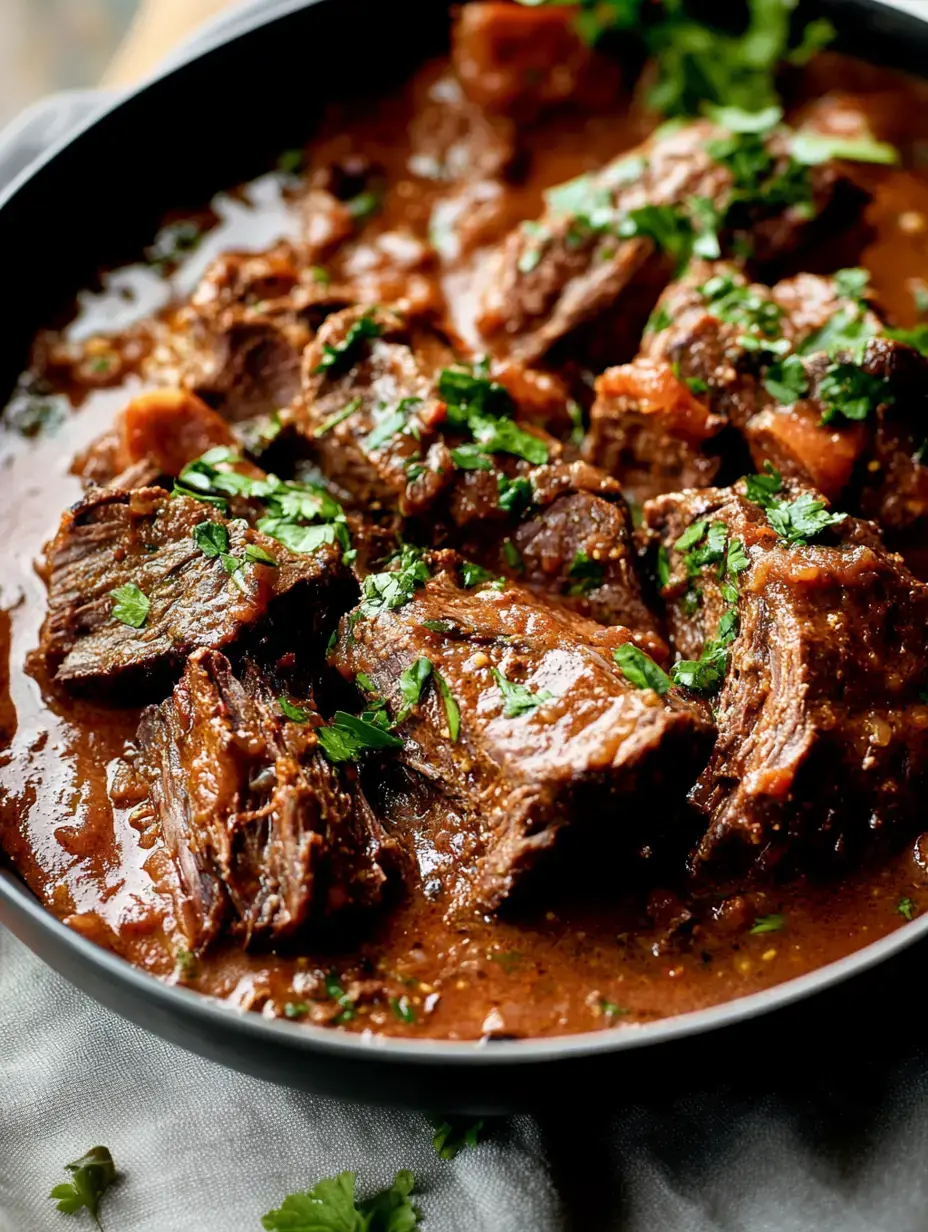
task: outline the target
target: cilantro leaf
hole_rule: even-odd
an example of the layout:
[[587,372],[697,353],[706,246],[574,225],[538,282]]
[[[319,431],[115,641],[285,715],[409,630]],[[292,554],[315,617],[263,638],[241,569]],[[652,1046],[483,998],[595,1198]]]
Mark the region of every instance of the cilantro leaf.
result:
[[575,555],[568,569],[568,575],[576,580],[567,593],[573,596],[584,595],[602,584],[605,576],[604,566],[599,561],[592,559],[584,550],[578,550]]
[[368,312],[356,320],[347,330],[344,338],[336,345],[324,344],[322,359],[314,370],[315,375],[324,373],[330,377],[347,369],[356,358],[358,350],[363,341],[379,337],[382,333],[382,327],[374,318],[372,314]]
[[641,689],[650,689],[660,695],[664,694],[673,686],[670,677],[647,655],[631,642],[625,642],[615,649],[612,657],[624,675],[632,684]]
[[814,494],[805,492],[792,501],[782,500],[772,502],[766,509],[768,522],[784,542],[794,545],[804,545],[828,527],[839,524],[846,519],[846,514],[829,512],[823,500],[816,498]]
[[899,151],[889,143],[881,142],[867,136],[851,138],[808,131],[796,133],[792,143],[791,156],[802,165],[817,165],[833,159],[888,165],[897,165],[900,160]]
[[526,686],[519,683],[511,682],[497,668],[492,668],[491,672],[502,696],[504,718],[514,718],[533,713],[544,703],[553,699],[553,695],[546,689],[533,694]]
[[761,506],[766,508],[774,496],[782,490],[782,475],[771,463],[765,462],[764,473],[745,476],[744,481],[746,499]]
[[420,1226],[418,1212],[410,1200],[414,1187],[414,1178],[411,1172],[403,1170],[397,1173],[391,1186],[360,1202],[355,1196],[356,1173],[348,1171],[320,1181],[308,1191],[291,1195],[285,1198],[279,1209],[268,1212],[262,1219],[262,1225],[266,1232],[413,1232]]
[[493,575],[487,570],[478,564],[466,560],[461,562],[460,568],[464,587],[468,588],[472,588],[492,580]]
[[337,710],[330,724],[317,728],[317,735],[323,752],[330,762],[337,764],[355,760],[365,751],[401,748],[404,742],[376,723]]
[[783,915],[779,914],[771,914],[766,916],[757,917],[753,925],[749,930],[750,935],[762,935],[783,930],[785,926],[785,919]]
[[917,906],[912,898],[908,897],[902,897],[897,905],[897,911],[905,920],[910,921],[914,918],[918,911]]
[[124,624],[134,628],[141,628],[146,622],[151,606],[150,600],[135,583],[126,583],[111,592],[114,603],[112,610],[112,614],[114,618]]
[[524,477],[518,477],[510,480],[504,473],[497,476],[500,507],[513,516],[519,517],[528,509],[534,498],[534,491],[530,481]]
[[488,471],[493,469],[493,463],[485,451],[472,442],[451,449],[450,454],[455,465],[462,470],[473,470]]
[[887,337],[910,346],[928,358],[928,322],[922,322],[910,329],[902,328],[888,328],[884,331]]
[[296,705],[284,696],[277,697],[278,706],[282,714],[289,720],[299,723],[304,723],[308,721],[311,716],[309,712]]
[[349,402],[346,406],[326,418],[313,432],[313,438],[319,438],[326,434],[332,429],[347,419],[361,408],[363,404],[362,398],[356,397]]
[[452,743],[456,743],[459,737],[460,729],[460,710],[457,702],[444,678],[437,670],[433,670],[433,676],[444,706],[449,735]]
[[57,1202],[57,1209],[65,1213],[73,1214],[83,1208],[88,1209],[95,1222],[100,1226],[98,1210],[101,1198],[108,1188],[115,1181],[117,1174],[110,1150],[103,1146],[95,1146],[79,1159],[65,1166],[65,1170],[71,1173],[71,1180],[55,1186],[49,1196]]
[[470,1121],[453,1118],[438,1123],[432,1141],[439,1158],[446,1160],[454,1159],[460,1151],[466,1147],[476,1147],[479,1137],[484,1125],[483,1119]]
[[859,422],[868,418],[881,405],[888,405],[894,401],[889,381],[879,376],[869,373],[855,363],[837,363],[830,365],[818,385],[817,396],[823,407],[821,422],[824,426],[834,421],[839,415],[848,420]]
[[420,550],[411,545],[404,545],[393,569],[365,577],[362,588],[362,601],[359,608],[360,614],[367,617],[374,616],[383,611],[399,608],[412,599],[416,589],[428,581],[430,574]]
[[426,657],[420,657],[401,673],[398,684],[403,701],[403,705],[396,715],[396,723],[403,722],[420,699],[422,691],[432,672],[432,662]]
[[764,386],[768,393],[783,405],[791,405],[805,397],[808,392],[809,384],[801,357],[794,355],[790,355],[780,361],[770,365],[767,369],[763,380]]
[[195,542],[204,555],[212,560],[228,553],[229,543],[229,535],[227,527],[223,523],[210,521],[204,521],[193,528],[192,536]]

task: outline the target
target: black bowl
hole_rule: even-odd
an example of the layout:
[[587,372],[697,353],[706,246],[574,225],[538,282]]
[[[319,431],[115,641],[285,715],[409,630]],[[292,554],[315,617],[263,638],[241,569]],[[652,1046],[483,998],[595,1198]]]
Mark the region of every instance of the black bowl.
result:
[[[928,916],[826,968],[756,995],[654,1024],[544,1040],[461,1043],[371,1038],[262,1018],[181,987],[168,986],[91,943],[51,916],[12,874],[0,870],[0,920],[51,966],[103,1004],[171,1041],[224,1064],[277,1082],[353,1099],[487,1113],[584,1097],[601,1102],[607,1090],[632,1098],[659,1080],[664,1091],[721,1072],[732,1082],[755,1076],[759,1057],[768,1075],[798,1076],[858,1060],[860,1047],[882,1054],[908,1039],[908,1015],[892,1014],[892,998],[918,978],[928,945],[909,950],[928,935]],[[263,171],[273,153],[306,139],[323,100],[356,87],[372,91],[406,75],[424,56],[440,49],[447,37],[447,5],[436,0],[408,0],[401,6],[358,0],[298,0],[268,21],[257,14],[237,34],[142,86],[55,147],[0,198],[0,234],[8,302],[15,298],[16,317],[5,322],[4,353],[24,358],[32,332],[101,267],[141,250],[166,208],[200,204],[219,188]],[[830,13],[841,29],[843,46],[873,59],[916,70],[928,53],[928,21],[867,0],[835,0],[814,7]],[[830,988],[830,996],[799,1003]]]

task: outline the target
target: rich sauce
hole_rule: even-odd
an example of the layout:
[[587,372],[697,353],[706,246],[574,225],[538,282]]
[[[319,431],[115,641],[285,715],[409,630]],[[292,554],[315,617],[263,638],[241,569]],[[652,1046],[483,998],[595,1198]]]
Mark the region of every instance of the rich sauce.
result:
[[[71,463],[145,383],[139,358],[153,344],[133,326],[188,296],[211,259],[227,249],[261,249],[299,233],[298,194],[285,174],[270,173],[241,189],[219,195],[199,221],[207,225],[200,242],[169,277],[147,262],[105,274],[101,289],[80,295],[76,316],[60,334],[41,337],[36,362],[59,375],[57,392],[48,397],[20,388],[0,425],[3,542],[0,575],[0,846],[34,893],[66,924],[156,975],[265,1013],[335,1024],[341,1029],[465,1039],[487,1035],[544,1035],[624,1026],[689,1011],[767,988],[830,962],[902,926],[928,897],[916,848],[826,884],[798,883],[688,907],[670,894],[645,897],[603,884],[547,885],[544,905],[451,924],[421,895],[395,903],[356,944],[307,956],[245,952],[230,943],[197,961],[183,951],[173,913],[174,867],[155,831],[134,826],[132,802],[121,791],[119,761],[135,733],[139,713],[78,701],[50,689],[33,654],[45,608],[45,590],[35,564],[66,506],[82,494]],[[542,189],[594,168],[644,137],[650,124],[627,107],[593,115],[561,114],[528,134],[525,179],[502,192],[491,178],[456,185],[429,161],[429,131],[437,102],[457,88],[445,64],[430,64],[401,93],[360,115],[340,107],[329,117],[308,153],[311,163],[364,152],[385,167],[388,188],[379,218],[351,259],[376,265],[379,234],[400,227],[434,243],[439,254],[437,285],[460,336],[474,342],[472,287],[487,245],[539,209]],[[871,270],[877,293],[901,325],[914,322],[913,289],[928,279],[928,88],[836,57],[823,55],[806,75],[809,98],[838,86],[874,92],[879,121],[908,152],[907,170],[881,171],[868,218],[874,234],[860,262]],[[381,980],[388,992],[343,1012],[338,990],[365,976]],[[463,217],[476,241],[462,255],[453,228]],[[118,381],[94,358],[113,349],[119,354]],[[79,364],[48,365],[49,348],[84,357]],[[783,924],[763,932],[754,921],[773,917]]]

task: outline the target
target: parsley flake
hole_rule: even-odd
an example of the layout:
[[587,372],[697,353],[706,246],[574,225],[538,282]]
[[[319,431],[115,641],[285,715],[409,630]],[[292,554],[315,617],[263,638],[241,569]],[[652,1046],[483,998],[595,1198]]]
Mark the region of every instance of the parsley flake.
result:
[[112,610],[113,617],[122,623],[133,628],[141,628],[146,622],[151,606],[150,600],[135,583],[126,583],[111,592],[114,603]]

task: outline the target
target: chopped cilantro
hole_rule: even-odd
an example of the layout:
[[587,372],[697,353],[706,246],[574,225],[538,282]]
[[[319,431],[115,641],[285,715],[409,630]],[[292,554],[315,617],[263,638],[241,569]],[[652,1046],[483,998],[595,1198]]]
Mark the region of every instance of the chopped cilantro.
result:
[[294,722],[303,723],[308,722],[311,716],[309,712],[296,705],[284,696],[277,697],[277,704],[282,714],[288,719]]
[[397,609],[410,601],[416,589],[428,581],[430,574],[420,550],[411,545],[404,545],[395,562],[395,567],[385,572],[369,575],[363,580],[360,614],[368,617],[377,615],[381,611]]
[[888,328],[884,331],[887,337],[912,347],[928,359],[928,322],[923,321],[911,329],[901,328]]
[[567,412],[571,422],[571,431],[568,438],[571,444],[579,446],[583,443],[585,432],[582,407],[575,400],[569,399],[566,405]]
[[112,610],[112,614],[115,619],[126,625],[137,629],[142,627],[146,622],[151,606],[150,600],[135,583],[126,583],[111,592],[114,603]]
[[363,341],[379,337],[382,333],[382,327],[374,318],[372,314],[368,312],[356,320],[348,329],[342,341],[333,345],[324,343],[322,359],[314,370],[315,374],[324,373],[329,376],[335,375],[349,367],[356,357],[359,346]]
[[798,355],[790,355],[782,360],[772,364],[767,368],[763,381],[765,388],[770,395],[783,405],[791,405],[806,396],[810,387],[802,360]]
[[313,432],[314,438],[319,438],[344,421],[361,408],[363,401],[360,397],[356,397],[340,410],[327,417]]
[[357,223],[362,223],[380,212],[383,203],[382,194],[372,190],[362,192],[345,202],[346,209],[353,220]]
[[478,564],[465,560],[460,564],[463,585],[467,588],[472,588],[492,580],[493,575],[487,570]]
[[451,457],[455,465],[462,470],[473,470],[488,471],[493,469],[492,459],[480,447],[473,443],[466,443],[450,450]]
[[279,1208],[263,1215],[262,1224],[266,1232],[414,1232],[419,1226],[419,1214],[409,1198],[414,1188],[414,1177],[410,1171],[398,1171],[390,1187],[364,1200],[358,1200],[355,1195],[356,1173],[343,1171],[338,1176],[322,1180],[309,1190],[287,1196]]
[[540,466],[549,460],[548,445],[540,438],[522,428],[511,417],[516,407],[508,391],[483,373],[481,364],[469,369],[462,366],[443,369],[438,380],[438,395],[448,406],[448,422],[451,427],[468,431],[484,453],[509,453]]
[[553,695],[545,689],[533,694],[526,686],[519,683],[511,682],[497,668],[492,668],[491,672],[502,696],[504,718],[514,718],[533,713],[544,703],[553,699]]
[[367,449],[377,449],[388,442],[398,433],[405,430],[413,431],[414,436],[419,429],[415,422],[406,429],[412,411],[421,404],[421,399],[416,397],[406,397],[401,400],[394,411],[382,418],[377,425],[366,438],[364,444]]
[[647,655],[631,642],[625,642],[615,649],[612,657],[624,675],[632,684],[641,689],[650,689],[662,696],[673,686],[670,677]]
[[605,998],[600,998],[600,1008],[604,1017],[611,1020],[629,1014],[628,1010]]
[[365,751],[401,748],[404,742],[377,724],[337,710],[330,724],[317,728],[317,734],[321,748],[328,760],[335,764],[356,760]]
[[411,1024],[416,1022],[416,1017],[414,1009],[405,995],[398,998],[394,997],[389,998],[389,1004],[395,1016],[401,1021],[407,1024]]
[[505,561],[509,567],[518,572],[524,572],[524,562],[518,548],[509,537],[502,541],[502,550]]
[[837,271],[833,277],[835,288],[840,297],[855,300],[862,300],[869,292],[870,278],[869,271],[863,268],[853,267]]
[[342,1012],[333,1020],[338,1024],[349,1021],[355,1017],[354,1001],[343,987],[338,977],[334,972],[330,972],[326,977],[324,982],[327,996],[341,1007]]
[[456,743],[459,737],[460,729],[460,709],[445,679],[437,670],[433,670],[433,677],[444,706],[449,735],[452,743]]
[[658,548],[656,560],[656,575],[659,586],[662,589],[668,586],[670,579],[670,566],[669,555],[665,546],[662,543]]
[[284,1006],[284,1015],[287,1019],[294,1020],[299,1020],[305,1017],[309,1013],[310,1005],[306,1002],[293,1002],[287,1001]]
[[783,930],[785,926],[785,919],[783,915],[779,914],[771,914],[769,915],[757,917],[753,925],[749,930],[750,935],[761,935]]
[[873,414],[880,405],[886,405],[894,401],[889,382],[885,379],[867,372],[855,363],[833,363],[828,369],[818,385],[817,396],[822,405],[821,423],[826,425],[833,422],[839,415],[850,421],[861,421]]
[[651,314],[645,327],[645,332],[652,333],[660,332],[670,327],[672,323],[672,319],[665,305],[659,304]]
[[528,479],[524,477],[509,479],[504,473],[497,476],[500,509],[501,508],[516,518],[521,516],[531,504],[534,496],[532,485]]
[[911,897],[902,897],[897,905],[897,911],[906,921],[911,921],[917,913],[918,909],[914,901]]
[[581,596],[601,585],[604,579],[605,572],[604,567],[600,562],[593,559],[584,551],[578,549],[568,569],[568,575],[576,580],[567,593],[573,596]]
[[808,131],[803,131],[796,134],[792,142],[792,157],[802,165],[817,165],[833,159],[888,165],[897,165],[900,160],[899,152],[893,145],[867,137],[849,138]]
[[420,657],[401,673],[398,683],[403,702],[401,709],[396,713],[396,722],[401,723],[406,719],[413,708],[419,701],[423,690],[432,672],[432,663],[427,657]]

